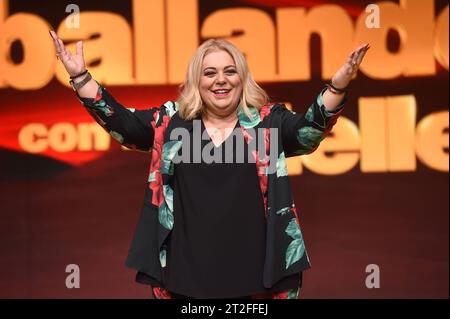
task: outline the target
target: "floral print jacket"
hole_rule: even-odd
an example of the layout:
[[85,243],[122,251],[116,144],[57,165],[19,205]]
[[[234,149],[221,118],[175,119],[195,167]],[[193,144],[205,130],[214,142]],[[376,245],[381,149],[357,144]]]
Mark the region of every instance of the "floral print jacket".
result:
[[[163,270],[168,266],[166,260],[167,249],[166,240],[170,234],[174,224],[172,199],[174,194],[169,182],[173,175],[173,159],[182,145],[182,141],[169,139],[170,133],[174,128],[183,127],[192,131],[193,123],[182,119],[177,115],[178,103],[169,101],[159,107],[142,110],[122,107],[101,84],[95,99],[77,97],[87,110],[100,125],[118,142],[126,147],[151,153],[151,162],[149,170],[148,185],[141,214],[125,265],[138,271],[137,277],[144,276],[153,287],[153,292],[156,298],[170,298],[170,293],[164,289]],[[252,139],[251,129],[265,129],[265,153],[269,154],[272,139],[270,135],[274,127],[279,132],[276,141],[278,145],[276,169],[268,170],[269,161],[264,161],[254,152],[255,160],[265,207],[266,232],[266,253],[263,278],[263,285],[268,288],[284,277],[301,272],[310,267],[310,262],[300,228],[300,219],[291,194],[285,158],[292,156],[307,154],[314,151],[331,130],[342,110],[346,97],[334,112],[330,112],[325,109],[322,98],[323,90],[304,114],[298,114],[289,110],[282,104],[267,104],[260,109],[250,108],[252,117],[247,116],[239,106],[237,110],[239,123],[248,144]],[[297,292],[286,291],[270,298],[297,298]]]

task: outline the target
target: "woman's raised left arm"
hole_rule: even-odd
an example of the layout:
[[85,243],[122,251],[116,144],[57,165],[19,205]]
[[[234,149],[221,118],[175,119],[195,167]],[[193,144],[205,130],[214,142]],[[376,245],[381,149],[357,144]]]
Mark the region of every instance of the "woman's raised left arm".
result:
[[313,152],[319,145],[322,140],[329,134],[341,113],[346,102],[347,88],[352,78],[356,73],[369,47],[368,43],[359,47],[350,53],[346,61],[333,77],[326,89],[322,90],[319,94],[317,98],[308,109],[306,113],[301,114],[288,111],[284,105],[277,104],[272,110],[274,112],[279,112],[282,121],[281,130],[283,145],[286,157],[298,155],[304,155]]
[[355,50],[350,53],[346,61],[338,71],[336,72],[331,81],[329,89],[323,93],[323,101],[324,105],[327,110],[332,112],[340,105],[344,97],[344,92],[353,77],[357,72],[360,65],[367,51],[370,47],[368,43],[359,47]]

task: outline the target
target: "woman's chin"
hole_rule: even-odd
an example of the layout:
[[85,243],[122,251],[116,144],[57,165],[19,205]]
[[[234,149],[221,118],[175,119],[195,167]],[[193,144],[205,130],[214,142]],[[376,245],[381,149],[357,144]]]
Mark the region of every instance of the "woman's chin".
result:
[[229,102],[231,101],[215,101],[215,103],[213,103],[214,107],[217,109],[225,110],[230,108],[233,105]]
[[206,104],[206,105],[208,108],[212,108],[217,110],[221,110],[226,111],[224,110],[229,110],[234,107],[235,108],[237,107],[239,100],[235,101],[233,101],[233,99],[228,98],[224,99],[220,99],[212,98],[214,99],[209,99],[209,100]]

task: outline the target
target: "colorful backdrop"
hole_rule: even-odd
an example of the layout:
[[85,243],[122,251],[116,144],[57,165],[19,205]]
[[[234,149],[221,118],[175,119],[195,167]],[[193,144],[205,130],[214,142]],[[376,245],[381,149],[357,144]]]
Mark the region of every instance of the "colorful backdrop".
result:
[[[57,60],[48,30],[53,28],[71,49],[77,40],[83,40],[87,65],[95,79],[103,83],[122,104],[140,109],[157,106],[170,99],[176,99],[190,57],[201,42],[212,37],[226,38],[236,44],[246,55],[253,75],[274,101],[284,102],[297,112],[304,112],[352,49],[359,44],[369,42],[371,47],[356,79],[351,83],[348,106],[331,135],[314,154],[290,159],[288,165],[290,179],[312,265],[305,274],[302,295],[306,298],[448,298],[448,187],[449,155],[448,40],[449,8],[447,0],[407,0],[372,3],[364,1],[280,0],[214,1],[201,0],[41,1],[0,0],[0,297],[5,298],[149,298],[150,288],[134,283],[134,271],[125,267],[124,262],[142,206],[150,159],[149,154],[126,150],[109,137],[90,117],[68,86],[68,77]],[[79,275],[79,288],[68,288],[75,272]]]

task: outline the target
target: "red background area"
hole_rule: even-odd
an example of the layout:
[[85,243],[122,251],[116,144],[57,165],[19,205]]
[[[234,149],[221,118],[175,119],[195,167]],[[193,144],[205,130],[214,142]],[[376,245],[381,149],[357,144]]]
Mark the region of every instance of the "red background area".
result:
[[[134,272],[123,265],[142,204],[150,159],[148,154],[122,151],[116,142],[109,152],[82,152],[34,154],[25,153],[18,147],[17,136],[21,127],[27,123],[88,122],[93,121],[76,99],[72,91],[54,80],[47,87],[32,91],[19,91],[12,89],[0,89],[0,195],[0,298],[67,298],[92,297],[149,298],[149,287],[134,283]],[[308,298],[448,298],[448,174],[430,169],[419,162],[416,172],[363,174],[357,166],[348,173],[335,176],[323,176],[304,170],[303,175],[289,177],[302,223],[303,234],[313,267],[305,273],[302,297]],[[417,98],[419,120],[429,113],[448,109],[448,72],[439,67],[437,75],[432,77],[401,78],[387,81],[373,80],[362,75],[353,83],[345,116],[358,123],[357,99],[362,96],[387,96],[412,94]],[[319,71],[319,41],[313,36],[311,44],[313,78],[310,82],[270,83],[261,84],[275,101],[291,101],[297,113],[304,111],[322,87]],[[127,107],[143,108],[158,105],[177,96],[177,86],[115,86],[107,89]],[[269,12],[279,6],[317,6],[326,1],[258,0],[217,2],[200,0],[200,20],[218,8],[237,6],[254,6]],[[44,17],[54,28],[66,17],[65,4],[48,1],[10,1],[10,14],[26,11]],[[129,1],[84,1],[76,1],[82,10],[112,11],[123,15],[129,22],[132,18]],[[67,264],[78,264],[81,271],[81,289],[66,289]],[[365,267],[370,264],[378,264],[381,272],[381,288],[367,289]],[[368,4],[361,1],[331,1],[345,8],[354,19]],[[436,14],[447,5],[447,1],[436,1]]]

